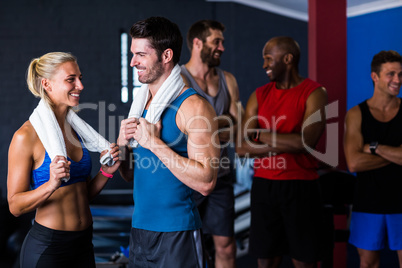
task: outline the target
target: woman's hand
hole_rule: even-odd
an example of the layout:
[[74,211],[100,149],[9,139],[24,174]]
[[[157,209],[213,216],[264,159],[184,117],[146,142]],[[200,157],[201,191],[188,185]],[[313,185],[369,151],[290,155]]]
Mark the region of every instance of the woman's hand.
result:
[[[120,151],[119,152],[119,147],[116,143],[112,143],[110,146],[111,150],[110,151],[111,156],[112,156],[114,161],[115,161],[114,165],[110,166],[106,165],[102,165],[102,170],[107,173],[109,174],[113,174],[116,172],[120,165],[119,155]],[[100,158],[102,158],[108,151],[109,150],[105,150],[101,152]]]
[[64,156],[56,156],[52,161],[49,168],[49,172],[50,174],[49,179],[49,183],[52,187],[54,190],[58,189],[61,184],[63,178],[69,178],[70,176],[70,166],[71,162],[67,160]]

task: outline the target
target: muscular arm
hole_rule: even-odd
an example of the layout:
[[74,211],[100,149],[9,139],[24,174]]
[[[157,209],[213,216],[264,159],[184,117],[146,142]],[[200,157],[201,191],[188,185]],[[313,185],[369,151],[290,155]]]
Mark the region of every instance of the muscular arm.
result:
[[64,171],[68,171],[68,163],[57,163],[60,157],[56,157],[52,163],[60,172],[58,175],[51,172],[49,181],[34,190],[30,190],[30,182],[31,172],[34,162],[34,148],[37,143],[37,137],[33,128],[29,123],[25,123],[14,135],[9,148],[8,163],[7,192],[10,212],[17,217],[23,214],[34,210],[42,205],[54,192],[61,184],[60,179],[69,175],[70,174]]
[[243,108],[239,100],[239,90],[237,82],[234,76],[231,73],[224,71],[230,97],[230,101],[229,114],[221,115],[223,116],[218,116],[218,126],[220,130],[220,134],[219,136],[220,140],[224,142],[231,141],[235,141],[237,126],[237,124],[243,113]]
[[[344,148],[346,161],[350,172],[357,172],[371,170],[383,167],[389,164],[391,162],[379,155],[372,155],[368,149],[368,145],[364,145],[363,137],[361,131],[361,112],[359,107],[355,106],[348,111],[346,116],[345,123]],[[378,148],[380,152],[382,148]]]
[[402,146],[395,147],[393,146],[383,145],[379,144],[376,151],[376,154],[389,161],[398,165],[402,165]]
[[251,95],[247,104],[245,115],[242,121],[242,129],[241,146],[237,148],[237,152],[241,155],[249,154],[251,156],[263,157],[270,153],[299,153],[307,151],[304,144],[314,149],[325,128],[325,106],[327,103],[327,94],[324,88],[320,87],[311,93],[306,102],[306,110],[303,119],[303,127],[309,118],[309,117],[318,111],[321,115],[321,121],[305,126],[301,133],[289,133],[285,134],[269,132],[260,128],[259,143],[251,141],[251,135],[259,128],[257,114],[258,116],[258,104],[255,92]]
[[208,195],[212,191],[215,186],[218,168],[219,150],[219,146],[218,135],[215,135],[218,128],[216,121],[213,120],[216,115],[211,105],[205,100],[195,95],[186,99],[180,107],[176,120],[178,126],[181,131],[188,135],[188,142],[187,146],[188,154],[188,158],[180,156],[164,143],[161,139],[156,136],[151,136],[142,138],[141,135],[149,135],[144,132],[152,133],[153,132],[145,129],[147,124],[145,120],[141,119],[137,132],[135,137],[143,147],[150,149],[181,182],[204,195]]
[[240,157],[241,156],[262,157],[268,154],[273,148],[265,144],[260,144],[253,142],[251,138],[252,134],[258,127],[258,121],[257,117],[258,113],[258,104],[255,91],[253,92],[248,101],[246,107],[241,123],[241,129],[239,133],[238,132],[236,151]]

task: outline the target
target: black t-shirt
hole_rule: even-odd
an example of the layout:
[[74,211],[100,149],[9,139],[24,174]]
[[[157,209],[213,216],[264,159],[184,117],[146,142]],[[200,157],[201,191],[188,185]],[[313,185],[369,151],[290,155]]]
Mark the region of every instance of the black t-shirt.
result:
[[[353,211],[385,214],[398,213],[402,213],[402,166],[393,163],[378,169],[367,171],[357,173],[357,182],[354,200]],[[376,141],[380,144],[394,146],[400,146],[402,143],[402,103],[396,116],[388,122],[380,122],[373,117],[370,111],[366,101],[359,104],[362,116],[361,130],[365,144]]]

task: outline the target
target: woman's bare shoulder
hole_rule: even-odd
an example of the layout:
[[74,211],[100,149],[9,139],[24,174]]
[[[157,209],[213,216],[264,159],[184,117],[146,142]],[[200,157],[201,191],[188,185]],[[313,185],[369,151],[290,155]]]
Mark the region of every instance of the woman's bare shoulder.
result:
[[36,142],[38,141],[38,137],[35,130],[30,121],[26,121],[14,134],[12,142],[13,143],[18,146],[20,145],[26,147],[24,148],[33,147]]

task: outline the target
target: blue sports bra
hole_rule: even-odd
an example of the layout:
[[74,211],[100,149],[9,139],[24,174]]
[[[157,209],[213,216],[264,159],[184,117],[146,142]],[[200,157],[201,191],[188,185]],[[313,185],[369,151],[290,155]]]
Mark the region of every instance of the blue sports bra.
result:
[[[79,162],[74,161],[68,157],[66,158],[71,161],[70,170],[70,179],[66,182],[62,182],[60,186],[61,187],[69,185],[79,182],[86,181],[90,174],[92,166],[91,160],[89,152],[85,147],[82,142],[80,137],[78,135],[78,138],[81,144],[83,152],[83,156]],[[45,153],[45,157],[42,165],[38,168],[32,171],[30,186],[32,190],[37,188],[49,180],[50,174],[50,166],[51,160],[46,150]]]

